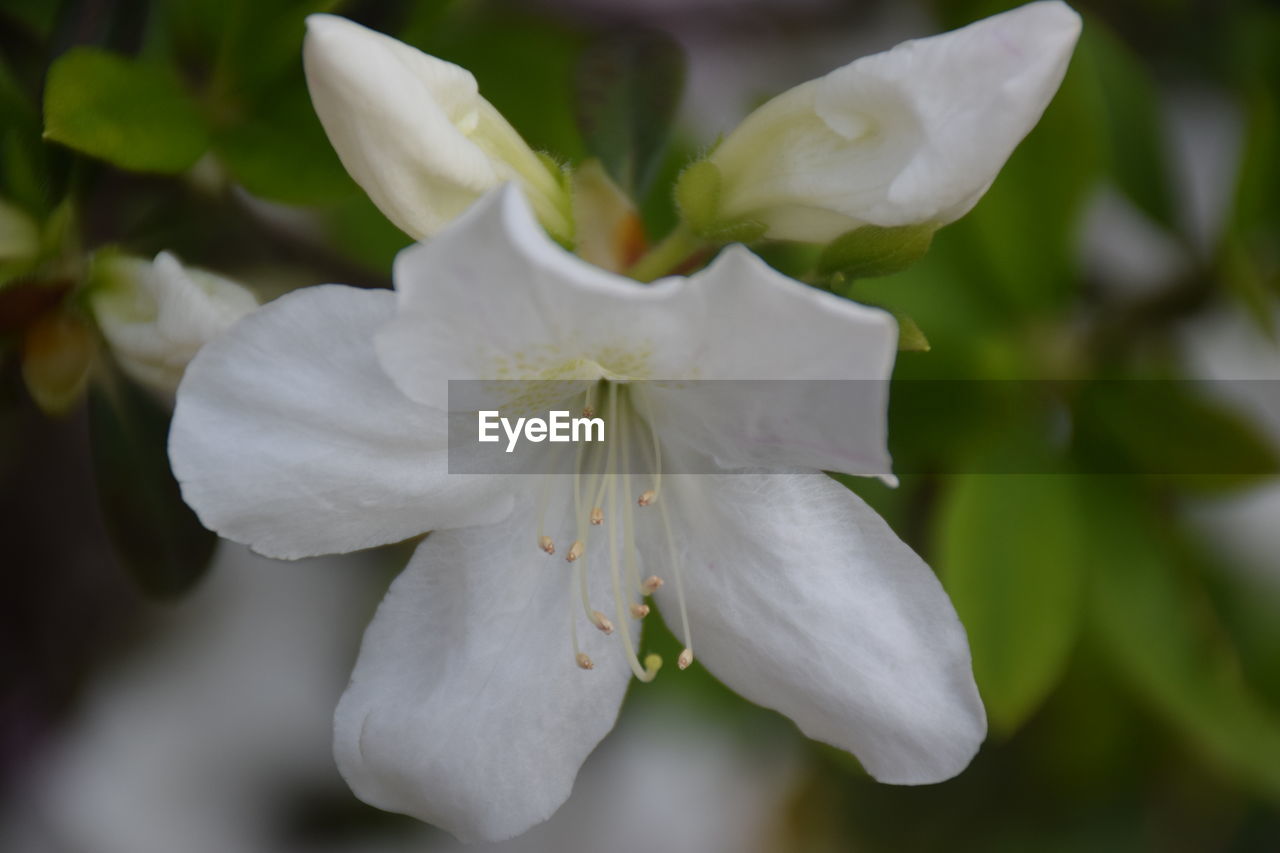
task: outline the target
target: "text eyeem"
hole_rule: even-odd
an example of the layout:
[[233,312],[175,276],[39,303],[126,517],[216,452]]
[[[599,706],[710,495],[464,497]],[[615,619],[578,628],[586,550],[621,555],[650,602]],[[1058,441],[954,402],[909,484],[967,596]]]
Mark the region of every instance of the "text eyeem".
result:
[[571,416],[568,410],[552,410],[546,419],[537,417],[509,419],[501,416],[498,410],[482,410],[478,413],[478,441],[484,443],[495,443],[500,441],[499,428],[506,434],[507,442],[505,452],[512,453],[521,437],[536,444],[543,441],[560,442],[604,442],[604,420],[599,417]]

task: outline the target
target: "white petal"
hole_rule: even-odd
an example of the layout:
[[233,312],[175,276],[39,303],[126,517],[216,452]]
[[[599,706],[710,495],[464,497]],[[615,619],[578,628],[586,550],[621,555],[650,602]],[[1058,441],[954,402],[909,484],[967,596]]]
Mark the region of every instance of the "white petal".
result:
[[895,356],[896,324],[891,316],[807,287],[778,274],[741,247],[730,248],[711,268],[692,279],[673,277],[645,285],[609,273],[573,257],[545,237],[514,187],[493,193],[431,242],[407,248],[398,256],[394,272],[400,304],[395,318],[377,333],[377,348],[388,373],[406,394],[431,406],[448,408],[448,379],[540,379],[859,380],[833,386],[803,381],[764,383],[695,383],[667,393],[649,383],[663,436],[675,435],[729,467],[760,465],[822,468],[860,474],[888,474],[889,462],[884,440],[887,379]]
[[[677,544],[683,556],[683,583],[696,659],[744,697],[790,716],[806,735],[854,753],[875,779],[896,784],[923,784],[947,779],[965,768],[986,734],[985,715],[973,678],[966,635],[948,598],[932,572],[859,497],[820,474],[679,476],[664,482],[662,497],[685,523]],[[665,620],[680,633],[676,588],[667,570],[668,583],[658,592]],[[653,550],[646,564],[656,571],[661,550]],[[656,549],[655,536],[646,532],[644,548]]]
[[[525,500],[526,509],[502,525],[432,533],[418,549],[407,569],[393,584],[366,634],[352,679],[335,715],[335,753],[340,771],[358,797],[379,808],[408,814],[443,827],[466,841],[509,838],[550,817],[569,794],[581,763],[612,727],[632,673],[620,652],[619,636],[606,637],[590,627],[577,609],[581,647],[596,665],[588,672],[575,665],[569,631],[570,606],[578,607],[569,582],[569,565],[559,555],[549,556],[536,549],[534,502]],[[603,571],[592,572],[594,601],[612,601]]]
[[571,231],[564,192],[553,175],[491,104],[480,96],[474,77],[464,69],[340,17],[320,14],[308,16],[303,55],[309,89],[316,112],[346,169],[387,217],[414,239],[426,239],[458,215],[487,190],[506,180],[518,179],[525,184],[546,227],[566,239]]
[[494,495],[501,485],[496,478],[449,476],[443,416],[405,398],[382,372],[372,347],[373,332],[394,312],[393,294],[332,285],[295,291],[259,309],[199,352],[180,386],[170,434],[170,460],[186,500],[207,527],[269,556],[290,558],[349,551],[400,540],[428,530],[497,519],[509,512],[510,501]]
[[760,218],[769,224],[771,237],[824,242],[859,224],[890,226],[924,223],[946,224],[967,212],[983,194],[1017,144],[1036,123],[1061,82],[1080,31],[1080,16],[1058,0],[1033,3],[936,37],[905,42],[887,52],[866,57],[779,96],[748,117],[712,156],[725,176],[724,216]]
[[605,271],[570,254],[550,240],[537,224],[519,190],[509,185],[493,192],[430,242],[411,246],[398,254],[393,272],[398,296],[398,314],[377,334],[377,349],[388,374],[411,398],[443,408],[447,401],[447,380],[484,379],[597,379],[611,374],[638,378],[684,374],[702,310],[694,317],[682,307],[697,301],[696,296],[680,297],[686,281],[672,278],[649,286]]
[[743,247],[733,246],[689,281],[680,310],[697,318],[697,347],[689,356],[698,368],[698,382],[670,385],[650,382],[644,389],[663,440],[674,437],[716,459],[722,467],[810,468],[864,475],[889,476],[891,465],[886,443],[888,382],[896,354],[897,325],[892,315],[812,288],[781,275]]

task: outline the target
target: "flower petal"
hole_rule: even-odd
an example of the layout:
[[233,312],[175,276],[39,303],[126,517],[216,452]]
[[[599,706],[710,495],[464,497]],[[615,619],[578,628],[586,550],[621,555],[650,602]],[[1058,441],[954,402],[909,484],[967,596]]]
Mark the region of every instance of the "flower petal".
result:
[[722,215],[765,220],[770,237],[825,242],[863,223],[884,226],[951,222],[967,212],[984,193],[1019,141],[1033,128],[1061,82],[1081,28],[1080,17],[1062,2],[1035,2],[942,35],[902,43],[889,51],[865,57],[780,95],[747,118],[712,155],[726,179]]
[[598,379],[609,373],[640,377],[667,376],[684,367],[695,320],[672,310],[672,298],[684,285],[684,279],[670,279],[649,286],[602,270],[570,254],[550,240],[535,221],[520,191],[509,185],[490,194],[430,242],[411,246],[397,255],[394,271],[398,300],[398,313],[377,335],[377,350],[388,373],[406,394],[429,405],[447,408],[447,380],[486,379]]
[[[678,545],[683,556],[683,583],[696,658],[742,696],[790,716],[807,736],[853,752],[872,776],[885,783],[918,784],[940,781],[959,773],[969,762],[986,734],[985,714],[973,679],[966,634],[937,578],[873,510],[840,484],[820,474],[678,476],[664,482],[662,497],[686,523]],[[668,582],[658,593],[665,619],[680,633],[675,584]],[[652,569],[667,562],[659,549],[646,560]],[[657,537],[645,535],[648,549]]]
[[309,15],[303,55],[309,90],[317,113],[345,168],[386,216],[414,239],[426,239],[458,215],[487,190],[507,180],[522,180],[547,228],[567,239],[571,230],[565,192],[554,176],[493,106],[480,96],[474,76],[463,68],[431,56],[397,40],[335,15]]
[[650,382],[645,389],[660,397],[662,439],[677,434],[727,467],[762,465],[801,466],[883,476],[890,470],[884,442],[887,380],[895,354],[896,324],[891,315],[807,287],[778,274],[742,247],[731,247],[709,269],[691,279],[671,277],[645,286],[587,264],[552,243],[536,224],[518,191],[510,186],[492,194],[429,243],[407,248],[397,257],[395,273],[399,305],[396,317],[377,333],[377,349],[388,374],[407,395],[433,407],[448,408],[448,380],[503,379],[582,380],[600,379],[861,380],[836,386],[804,381],[695,383],[667,393]]
[[[564,559],[540,553],[535,546],[536,514],[530,499],[511,521],[489,527],[432,533],[419,547],[408,567],[392,586],[367,631],[351,682],[335,714],[335,755],[342,774],[359,798],[381,809],[405,813],[443,827],[464,840],[498,840],[511,837],[548,818],[568,796],[581,763],[613,726],[631,675],[618,639],[585,627]],[[579,670],[572,653],[566,599],[580,624],[581,649],[596,662],[593,671]],[[593,598],[602,602],[613,599],[602,571],[592,573]]]
[[896,353],[897,323],[891,315],[809,287],[780,274],[743,247],[733,246],[689,281],[679,310],[695,318],[697,347],[687,355],[698,368],[698,382],[674,384],[648,383],[644,388],[662,439],[675,436],[728,468],[771,467],[829,470],[861,475],[888,476],[892,467],[886,444],[888,385]]
[[444,417],[403,397],[381,370],[372,347],[373,333],[394,311],[393,294],[331,285],[297,290],[259,309],[198,352],[180,385],[170,435],[170,461],[185,498],[207,527],[269,556],[291,558],[354,550],[404,539],[427,530],[495,520],[510,512],[510,501],[494,493],[501,485],[497,478],[449,476]]

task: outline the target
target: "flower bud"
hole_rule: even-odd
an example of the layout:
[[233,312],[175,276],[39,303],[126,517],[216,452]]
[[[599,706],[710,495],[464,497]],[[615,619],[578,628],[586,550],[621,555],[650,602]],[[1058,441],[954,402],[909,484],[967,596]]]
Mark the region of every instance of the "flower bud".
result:
[[390,220],[418,241],[432,236],[487,191],[507,181],[518,182],[546,231],[561,242],[571,241],[573,229],[569,195],[560,173],[529,147],[492,104],[479,95],[476,79],[466,69],[426,54],[395,39],[336,16],[316,13],[308,17],[303,56],[313,106],[344,167]]
[[258,306],[255,296],[243,286],[206,271],[182,265],[174,256],[164,251],[152,261],[116,255],[95,260],[89,302],[100,329],[122,370],[141,384],[165,394],[173,394],[187,365],[203,345]]
[[1081,28],[1080,16],[1058,0],[1030,4],[936,37],[905,42],[886,52],[865,57],[777,96],[752,113],[709,157],[720,172],[716,219],[723,222],[753,221],[762,225],[768,238],[825,243],[860,226],[942,226],[967,213],[984,193],[1019,141],[1033,128],[1060,84]]

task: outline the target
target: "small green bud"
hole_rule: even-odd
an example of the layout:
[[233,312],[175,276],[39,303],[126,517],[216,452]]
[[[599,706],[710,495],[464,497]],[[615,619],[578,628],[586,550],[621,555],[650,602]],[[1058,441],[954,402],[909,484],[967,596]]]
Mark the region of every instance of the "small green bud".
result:
[[819,259],[818,272],[825,275],[840,274],[852,279],[877,277],[891,274],[905,269],[920,259],[930,247],[935,228],[932,224],[895,227],[863,226],[844,234],[828,245]]

